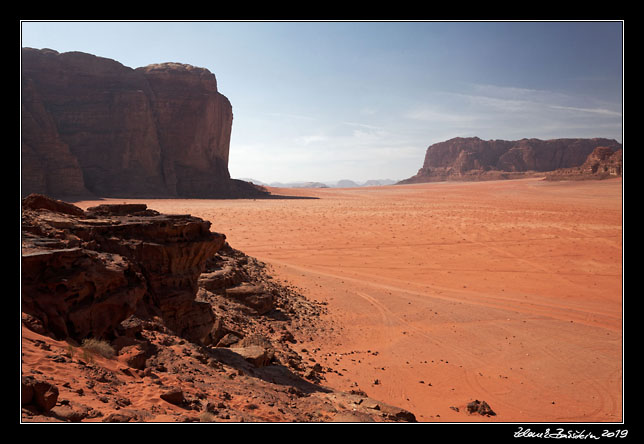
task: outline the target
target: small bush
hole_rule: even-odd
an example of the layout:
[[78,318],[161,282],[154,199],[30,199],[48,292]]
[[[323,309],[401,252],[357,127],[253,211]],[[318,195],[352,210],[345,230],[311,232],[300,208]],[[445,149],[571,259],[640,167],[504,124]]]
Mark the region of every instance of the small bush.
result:
[[214,422],[216,421],[216,417],[212,413],[205,411],[199,415],[199,418],[200,422]]
[[84,351],[100,355],[106,358],[110,359],[114,357],[116,353],[113,347],[107,342],[103,340],[93,339],[92,338],[83,340],[81,346]]
[[74,357],[75,351],[73,346],[71,345],[73,344],[68,344],[66,348],[66,349],[68,353],[70,358],[73,359]]

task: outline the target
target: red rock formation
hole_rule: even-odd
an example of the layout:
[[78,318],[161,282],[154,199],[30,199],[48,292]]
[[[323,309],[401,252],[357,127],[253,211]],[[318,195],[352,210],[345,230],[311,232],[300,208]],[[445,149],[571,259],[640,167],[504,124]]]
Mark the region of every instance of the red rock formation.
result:
[[21,160],[21,183],[24,194],[35,192],[49,192],[54,195],[83,196],[89,193],[85,186],[81,169],[77,159],[71,152],[68,145],[59,135],[54,121],[46,109],[31,80],[23,78],[21,119],[22,131]]
[[112,215],[109,206],[101,206],[84,212],[70,204],[52,201],[43,196],[30,196],[23,200],[22,310],[29,316],[28,324],[38,326],[60,338],[108,337],[122,321],[136,312],[159,316],[168,328],[183,336],[199,341],[210,333],[214,323],[214,316],[209,306],[195,301],[199,277],[207,260],[224,244],[225,235],[209,232],[210,223],[194,217],[161,215],[140,205],[117,205]]
[[573,180],[600,179],[621,176],[623,168],[622,157],[622,150],[613,151],[613,148],[601,146],[596,148],[587,158],[585,162],[579,167],[559,169],[551,172],[546,175],[546,180]]
[[141,197],[239,197],[258,196],[262,194],[257,188],[245,182],[231,180],[228,171],[228,155],[232,122],[232,107],[228,100],[218,92],[215,76],[206,69],[172,63],[132,69],[113,60],[79,52],[59,53],[55,51],[23,48],[22,53],[22,194],[39,193],[62,197],[92,194],[100,196]]
[[[140,204],[102,205],[85,210],[38,194],[23,199],[22,231],[22,421],[70,422],[91,421],[113,422],[258,421],[337,421],[416,422],[415,414],[368,397],[364,392],[343,393],[318,385],[330,369],[295,351],[290,345],[325,330],[333,331],[320,316],[323,304],[308,301],[291,286],[284,286],[269,276],[264,264],[224,244],[224,235],[209,232],[209,223],[190,216],[165,216]],[[74,343],[88,337],[105,340],[98,342],[115,354],[100,356]],[[46,382],[41,376],[47,367]]]
[[622,151],[621,149],[614,152],[610,147],[598,147],[590,154],[584,163],[580,168],[582,173],[589,174],[594,174],[612,176],[621,176],[622,172]]
[[163,153],[163,172],[168,189],[180,196],[199,196],[205,194],[217,194],[217,188],[229,180],[228,163],[229,148],[233,116],[232,107],[228,99],[217,91],[216,77],[206,69],[174,63],[164,63],[136,69],[147,80],[152,92],[150,101],[156,116],[161,149]]
[[456,138],[431,145],[427,150],[423,166],[416,175],[398,183],[414,183],[451,180],[483,180],[525,177],[536,172],[544,172],[581,165],[589,154],[598,146],[605,146],[616,150],[622,146],[615,141],[606,139],[554,139],[550,140],[524,139],[517,141],[492,140],[486,141],[476,137],[470,138]]

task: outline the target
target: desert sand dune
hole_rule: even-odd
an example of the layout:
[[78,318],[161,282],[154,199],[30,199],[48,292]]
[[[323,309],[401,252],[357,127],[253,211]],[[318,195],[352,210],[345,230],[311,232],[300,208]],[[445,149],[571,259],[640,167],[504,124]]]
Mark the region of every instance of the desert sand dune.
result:
[[[597,181],[549,182],[533,179],[468,183],[452,182],[352,189],[270,189],[275,194],[312,196],[320,199],[284,200],[145,200],[149,207],[164,213],[190,214],[212,221],[211,231],[224,232],[230,245],[271,265],[274,278],[296,285],[308,298],[328,304],[327,322],[334,327],[334,335],[312,337],[298,344],[328,368],[325,384],[342,390],[361,389],[371,397],[414,411],[419,421],[582,422],[622,421],[622,256],[622,178]],[[476,399],[486,401],[497,414],[491,417],[467,414],[466,404]],[[95,200],[75,203],[83,209],[96,204]]]

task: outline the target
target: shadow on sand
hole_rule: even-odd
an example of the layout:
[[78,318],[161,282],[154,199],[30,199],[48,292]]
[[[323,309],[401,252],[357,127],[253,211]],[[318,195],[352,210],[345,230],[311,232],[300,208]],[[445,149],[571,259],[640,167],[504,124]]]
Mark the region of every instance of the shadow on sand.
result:
[[284,365],[272,362],[262,366],[256,366],[247,361],[244,357],[237,353],[233,349],[222,347],[208,348],[207,354],[211,357],[220,362],[241,371],[246,375],[260,379],[273,384],[291,387],[294,393],[307,394],[318,392],[328,393],[333,391],[329,389],[309,381],[294,373]]

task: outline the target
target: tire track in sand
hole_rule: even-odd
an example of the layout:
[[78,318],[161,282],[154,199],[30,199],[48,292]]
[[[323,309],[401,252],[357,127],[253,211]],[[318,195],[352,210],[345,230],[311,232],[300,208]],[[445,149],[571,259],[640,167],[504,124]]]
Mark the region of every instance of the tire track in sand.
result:
[[[447,344],[439,338],[433,336],[394,312],[376,297],[362,290],[352,289],[351,293],[355,294],[374,308],[386,329],[385,337],[405,338],[400,333],[404,329],[422,338],[424,342],[439,349],[448,350],[455,362],[459,361],[463,368],[462,374],[463,388],[475,397],[486,398],[495,404],[500,411],[521,411],[525,414],[543,415],[543,411],[538,407],[530,408],[530,404],[520,404],[513,398],[499,391],[499,384],[488,385],[486,380],[478,376],[476,369],[488,366],[489,362],[473,353],[471,349],[451,342]],[[273,260],[273,262],[298,271],[339,280],[364,288],[371,288],[382,291],[395,292],[397,298],[428,303],[433,298],[453,302],[458,302],[513,311],[516,307],[508,307],[507,300],[499,300],[497,304],[466,300],[457,297],[430,294],[401,288],[397,286],[378,283],[370,280],[338,274]],[[609,409],[608,415],[616,411],[614,398],[607,388],[602,386],[589,374],[579,375],[578,387],[585,387],[595,395],[596,403],[590,411],[582,412],[570,418],[593,418]],[[543,356],[558,363],[562,357],[546,346],[536,343],[530,354]],[[392,396],[405,398],[406,394],[395,392]],[[525,311],[532,315],[536,314],[533,308]],[[556,415],[553,419],[569,419]],[[552,310],[549,306],[543,310]],[[445,288],[441,290],[452,290]]]
[[[612,331],[621,331],[621,319],[610,313],[600,312],[591,312],[578,308],[561,304],[519,300],[515,298],[500,296],[496,294],[485,293],[469,289],[456,288],[424,283],[419,284],[395,278],[385,277],[389,284],[379,283],[375,281],[378,277],[356,271],[351,272],[352,276],[292,264],[283,260],[269,259],[266,261],[281,265],[300,271],[349,282],[362,286],[399,293],[400,297],[404,294],[407,299],[425,303],[432,299],[467,304],[502,310],[506,312],[515,312],[531,316],[542,316],[568,322],[572,320],[591,326],[610,329]],[[432,291],[422,291],[405,288],[392,284],[397,282],[409,286],[421,286]]]

